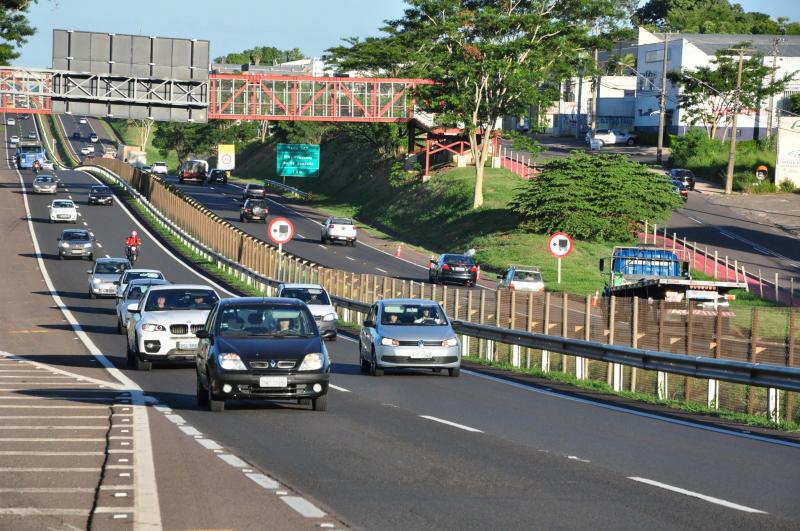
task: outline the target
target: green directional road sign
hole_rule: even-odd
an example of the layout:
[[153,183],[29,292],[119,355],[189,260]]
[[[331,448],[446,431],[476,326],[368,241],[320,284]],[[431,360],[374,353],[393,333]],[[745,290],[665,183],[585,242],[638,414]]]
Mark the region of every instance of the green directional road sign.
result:
[[290,177],[319,177],[319,164],[320,146],[309,144],[278,144],[277,151],[277,172],[279,176]]

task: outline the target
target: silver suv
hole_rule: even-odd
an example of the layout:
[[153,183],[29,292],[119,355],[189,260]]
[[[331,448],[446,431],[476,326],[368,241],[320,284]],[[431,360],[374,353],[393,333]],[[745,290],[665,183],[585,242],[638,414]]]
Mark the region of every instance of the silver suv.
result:
[[119,280],[124,271],[131,267],[130,262],[125,258],[101,258],[96,261],[93,269],[87,271],[88,277],[88,293],[90,298],[94,299],[100,296],[114,297],[116,294],[116,287],[115,282]]
[[150,370],[154,361],[194,361],[198,347],[198,339],[195,334],[204,328],[209,312],[219,300],[218,294],[210,287],[205,285],[179,284],[175,285],[152,286],[137,304],[128,304],[127,309],[130,314],[127,326],[127,362],[140,370]]
[[306,304],[314,317],[317,326],[322,337],[328,340],[335,341],[337,337],[337,330],[336,326],[337,314],[328,294],[322,286],[315,284],[281,284],[278,288],[278,292],[277,297],[298,299]]

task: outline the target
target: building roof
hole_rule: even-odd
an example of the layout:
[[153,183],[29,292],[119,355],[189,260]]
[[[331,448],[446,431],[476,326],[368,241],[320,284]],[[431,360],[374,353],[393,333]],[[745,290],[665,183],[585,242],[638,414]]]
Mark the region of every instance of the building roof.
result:
[[[733,47],[741,43],[749,42],[748,49],[757,51],[766,56],[772,56],[775,37],[782,39],[778,49],[778,57],[800,57],[800,35],[765,35],[743,34],[711,34],[681,33],[670,35],[670,41],[681,38],[686,40],[708,55],[714,55],[717,51]],[[659,38],[663,38],[663,34],[656,34]]]

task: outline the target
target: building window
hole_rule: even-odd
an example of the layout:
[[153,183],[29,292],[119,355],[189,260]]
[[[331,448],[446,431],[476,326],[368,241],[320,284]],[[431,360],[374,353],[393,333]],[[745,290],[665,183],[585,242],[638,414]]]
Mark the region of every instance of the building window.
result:
[[635,97],[635,90],[630,89],[632,90],[625,89],[623,95],[625,97]]
[[[661,62],[663,59],[663,47],[662,49],[649,51],[646,52],[645,61],[646,63]],[[667,53],[668,61],[671,61],[671,48],[668,48]]]

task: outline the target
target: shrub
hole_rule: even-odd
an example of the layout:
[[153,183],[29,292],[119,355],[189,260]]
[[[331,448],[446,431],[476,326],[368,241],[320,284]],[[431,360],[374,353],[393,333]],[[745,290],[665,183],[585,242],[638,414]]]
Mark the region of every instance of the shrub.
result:
[[616,154],[597,155],[575,152],[569,157],[552,160],[545,165],[543,174],[521,186],[509,206],[523,218],[524,227],[534,232],[548,233],[562,230],[579,239],[598,241],[627,240],[635,236],[638,223],[646,218],[659,224],[669,218],[673,210],[683,203],[669,181],[652,172],[645,166],[631,160],[628,156]]
[[791,193],[795,192],[796,188],[793,182],[787,179],[784,179],[779,185],[779,190],[784,193]]

